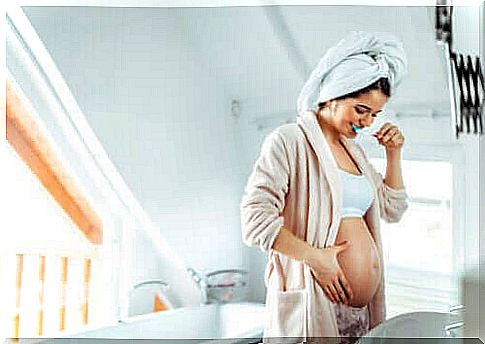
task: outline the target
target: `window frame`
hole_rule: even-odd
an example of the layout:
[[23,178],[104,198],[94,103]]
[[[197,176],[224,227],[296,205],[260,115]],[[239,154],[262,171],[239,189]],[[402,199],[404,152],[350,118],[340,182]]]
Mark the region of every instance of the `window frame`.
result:
[[47,136],[35,119],[30,113],[28,103],[18,87],[14,85],[12,81],[7,78],[6,83],[6,137],[8,142],[62,208],[91,243],[101,245],[103,236],[101,218],[96,212],[76,183],[74,178],[64,167]]

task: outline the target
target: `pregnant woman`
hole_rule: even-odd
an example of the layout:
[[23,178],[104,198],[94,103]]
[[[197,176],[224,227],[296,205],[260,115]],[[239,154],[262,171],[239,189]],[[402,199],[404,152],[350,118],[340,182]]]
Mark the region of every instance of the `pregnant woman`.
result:
[[244,242],[250,246],[258,246],[269,255],[265,274],[267,318],[264,331],[264,341],[287,342],[299,342],[314,337],[342,337],[341,343],[350,343],[385,320],[384,278],[382,245],[379,226],[380,217],[389,222],[398,222],[407,207],[407,197],[402,180],[400,159],[404,138],[398,127],[386,122],[374,136],[385,150],[387,161],[385,177],[374,170],[361,146],[354,141],[361,129],[370,126],[379,114],[400,81],[406,69],[406,58],[401,44],[394,36],[357,31],[351,33],[326,52],[304,86],[298,99],[298,114],[297,123],[280,126],[267,136],[262,146],[260,155],[248,180],[241,204],[241,219]]

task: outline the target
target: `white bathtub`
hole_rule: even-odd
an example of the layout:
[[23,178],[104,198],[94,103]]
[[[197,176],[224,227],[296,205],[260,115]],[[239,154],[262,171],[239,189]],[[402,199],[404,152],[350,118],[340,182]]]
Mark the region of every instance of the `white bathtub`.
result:
[[[90,342],[89,338],[97,338],[96,342],[100,343],[99,339],[165,339],[164,343],[170,343],[169,339],[178,339],[175,343],[193,343],[201,342],[246,343],[258,343],[257,339],[262,337],[264,318],[264,305],[256,303],[230,303],[219,305],[210,305],[182,308],[150,314],[132,317],[117,325],[94,329],[66,336],[66,342],[72,342],[73,338],[83,338],[82,343]],[[64,341],[56,338],[52,343],[59,343]],[[49,340],[42,343],[52,342]]]

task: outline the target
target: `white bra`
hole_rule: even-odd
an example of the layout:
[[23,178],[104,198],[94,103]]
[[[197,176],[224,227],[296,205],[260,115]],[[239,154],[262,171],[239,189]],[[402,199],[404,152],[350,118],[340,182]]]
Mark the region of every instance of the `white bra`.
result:
[[342,181],[343,197],[343,202],[342,217],[362,217],[368,209],[372,203],[374,198],[374,191],[370,182],[364,175],[356,175],[339,169]]

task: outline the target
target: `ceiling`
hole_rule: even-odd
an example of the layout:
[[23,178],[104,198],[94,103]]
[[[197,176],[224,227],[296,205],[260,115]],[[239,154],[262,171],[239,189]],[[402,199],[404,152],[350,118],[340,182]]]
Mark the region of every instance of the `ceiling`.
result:
[[[154,95],[163,92],[160,79],[177,79],[180,68],[196,68],[215,80],[221,91],[240,102],[257,116],[295,111],[298,94],[309,74],[324,52],[350,30],[387,31],[400,37],[408,54],[409,72],[387,107],[404,113],[408,109],[432,109],[439,114],[447,114],[449,105],[444,54],[434,40],[433,7],[331,6],[259,6],[254,7],[154,8],[78,7],[23,7],[25,11],[83,109],[87,111],[104,109],[115,113],[133,107],[133,101],[143,102],[146,113],[157,112],[161,105]],[[172,52],[171,58],[164,58],[168,48]]]

